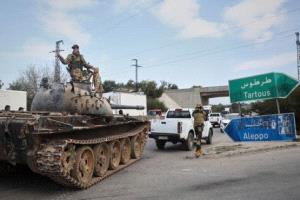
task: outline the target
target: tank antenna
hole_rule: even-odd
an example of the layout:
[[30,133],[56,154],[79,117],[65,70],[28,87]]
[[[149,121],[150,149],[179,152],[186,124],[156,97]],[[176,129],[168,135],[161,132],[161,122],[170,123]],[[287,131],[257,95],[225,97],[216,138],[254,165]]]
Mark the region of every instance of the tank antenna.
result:
[[60,70],[61,72],[60,62],[58,56],[59,52],[63,51],[65,51],[60,49],[60,44],[63,44],[63,40],[58,40],[60,41],[56,41],[56,48],[55,50],[50,52],[51,53],[55,53],[55,67],[54,78],[54,82],[59,83],[61,82],[60,77]]

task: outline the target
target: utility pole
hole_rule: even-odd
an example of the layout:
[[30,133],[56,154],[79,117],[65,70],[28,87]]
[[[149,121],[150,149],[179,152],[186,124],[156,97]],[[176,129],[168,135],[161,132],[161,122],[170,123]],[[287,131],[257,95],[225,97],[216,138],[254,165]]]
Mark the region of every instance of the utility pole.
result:
[[142,67],[143,66],[139,66],[138,63],[138,59],[133,59],[131,60],[135,62],[135,64],[131,65],[135,67],[135,71],[136,75],[135,73],[135,77],[136,81],[135,79],[136,88],[136,92],[138,92],[138,68]]
[[60,77],[60,69],[61,71],[60,65],[60,61],[58,57],[59,52],[63,51],[65,51],[60,49],[60,44],[63,44],[63,40],[58,40],[60,41],[56,41],[56,46],[55,50],[50,52],[51,53],[55,53],[55,69],[54,78],[54,82],[59,83],[61,82]]
[[294,33],[296,34],[296,38],[297,52],[297,65],[298,77],[298,81],[300,81],[300,45],[299,36],[299,32]]

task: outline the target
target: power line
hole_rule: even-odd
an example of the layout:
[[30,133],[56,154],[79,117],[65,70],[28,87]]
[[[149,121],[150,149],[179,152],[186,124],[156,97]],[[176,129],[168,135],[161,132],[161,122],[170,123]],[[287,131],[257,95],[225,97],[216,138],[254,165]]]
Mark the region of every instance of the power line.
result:
[[[148,52],[165,48],[177,45],[185,41],[180,42],[176,41],[177,42],[170,42],[160,46],[146,49],[142,50],[131,55],[132,56],[140,55],[145,53]],[[226,27],[225,27],[223,31],[228,33],[231,31],[238,30],[238,28],[243,28],[241,27],[246,26],[252,24],[253,24],[261,22],[258,20],[254,20],[249,22],[248,23],[236,25],[230,25]],[[294,9],[288,10],[284,12],[277,14],[270,15],[265,18],[270,19],[275,17],[275,18],[285,14],[295,12],[299,10],[300,10],[300,8],[296,8]],[[122,58],[118,58],[114,60],[120,60],[124,58]]]
[[120,20],[113,24],[105,30],[102,34],[102,35],[105,34],[109,33],[112,30],[116,28],[123,23],[130,20],[131,19],[136,16],[142,13],[141,11],[143,10],[147,10],[155,6],[157,2],[152,4],[151,4],[145,7],[140,7],[140,9],[135,13],[128,16],[127,17]]
[[[145,66],[145,69],[158,67],[163,65],[177,63],[177,62],[181,62],[187,60],[192,60],[196,58],[204,57],[205,56],[212,55],[224,52],[248,47],[253,46],[260,44],[265,42],[263,41],[260,42],[252,43],[248,43],[241,45],[235,46],[228,48],[218,48],[210,49],[208,52],[206,51],[195,52],[191,54],[192,56],[187,57],[185,56],[189,54],[178,55],[175,57],[182,57],[184,58],[170,60],[166,62],[160,62],[164,60],[158,61],[158,64],[154,64],[147,66]],[[131,71],[132,70],[125,70],[117,73],[109,74],[108,75],[109,77]],[[277,37],[276,37],[270,40],[270,41],[275,39],[283,33],[289,32],[292,30],[286,30],[288,31],[284,31],[277,33],[276,34]],[[283,35],[282,39],[286,38],[291,36],[292,34],[288,33],[290,34],[284,35]],[[200,53],[203,53],[199,55],[196,55]]]
[[[205,56],[212,55],[219,53],[221,53],[225,51],[230,51],[247,47],[254,46],[258,44],[264,43],[264,41],[260,41],[262,42],[250,43],[249,43],[241,45],[236,46],[231,48],[217,49],[214,51],[208,52],[201,55],[197,55],[198,53],[189,54],[191,55],[192,56],[186,57],[187,54],[179,56],[184,58],[178,58],[180,59],[171,60],[166,62],[162,62],[157,65],[151,64],[153,65],[147,66],[144,68],[149,68],[156,67],[167,64],[171,64],[187,60],[189,60]],[[293,34],[289,34],[284,37],[288,37],[292,35]],[[178,56],[177,56],[175,57],[180,57]]]

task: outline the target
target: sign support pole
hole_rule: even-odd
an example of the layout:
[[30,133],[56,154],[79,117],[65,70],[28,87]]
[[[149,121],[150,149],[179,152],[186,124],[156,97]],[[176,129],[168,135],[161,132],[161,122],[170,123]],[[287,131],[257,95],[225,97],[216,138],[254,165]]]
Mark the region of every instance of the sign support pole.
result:
[[279,100],[280,99],[276,98],[276,102],[278,114],[280,114],[280,107]]

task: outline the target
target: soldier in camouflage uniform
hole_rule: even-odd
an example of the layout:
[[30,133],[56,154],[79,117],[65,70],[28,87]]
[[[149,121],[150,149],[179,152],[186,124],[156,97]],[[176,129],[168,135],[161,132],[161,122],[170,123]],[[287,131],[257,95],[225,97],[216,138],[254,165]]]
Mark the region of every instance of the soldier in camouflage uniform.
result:
[[101,84],[99,72],[99,69],[94,67],[85,61],[84,57],[80,54],[79,50],[79,46],[76,44],[72,46],[73,51],[71,55],[70,53],[65,60],[61,55],[58,54],[58,57],[63,64],[68,65],[68,70],[72,79],[72,81],[81,82],[85,80],[86,80],[86,78],[83,73],[83,67],[84,67],[89,71],[87,72],[93,73],[93,81],[95,88],[96,92],[103,92],[103,88]]
[[201,104],[197,104],[197,105],[192,115],[193,115],[194,119],[194,128],[196,135],[196,146],[195,157],[197,157],[197,158],[203,154],[201,147],[202,132],[203,132],[205,118],[206,116],[206,114]]

